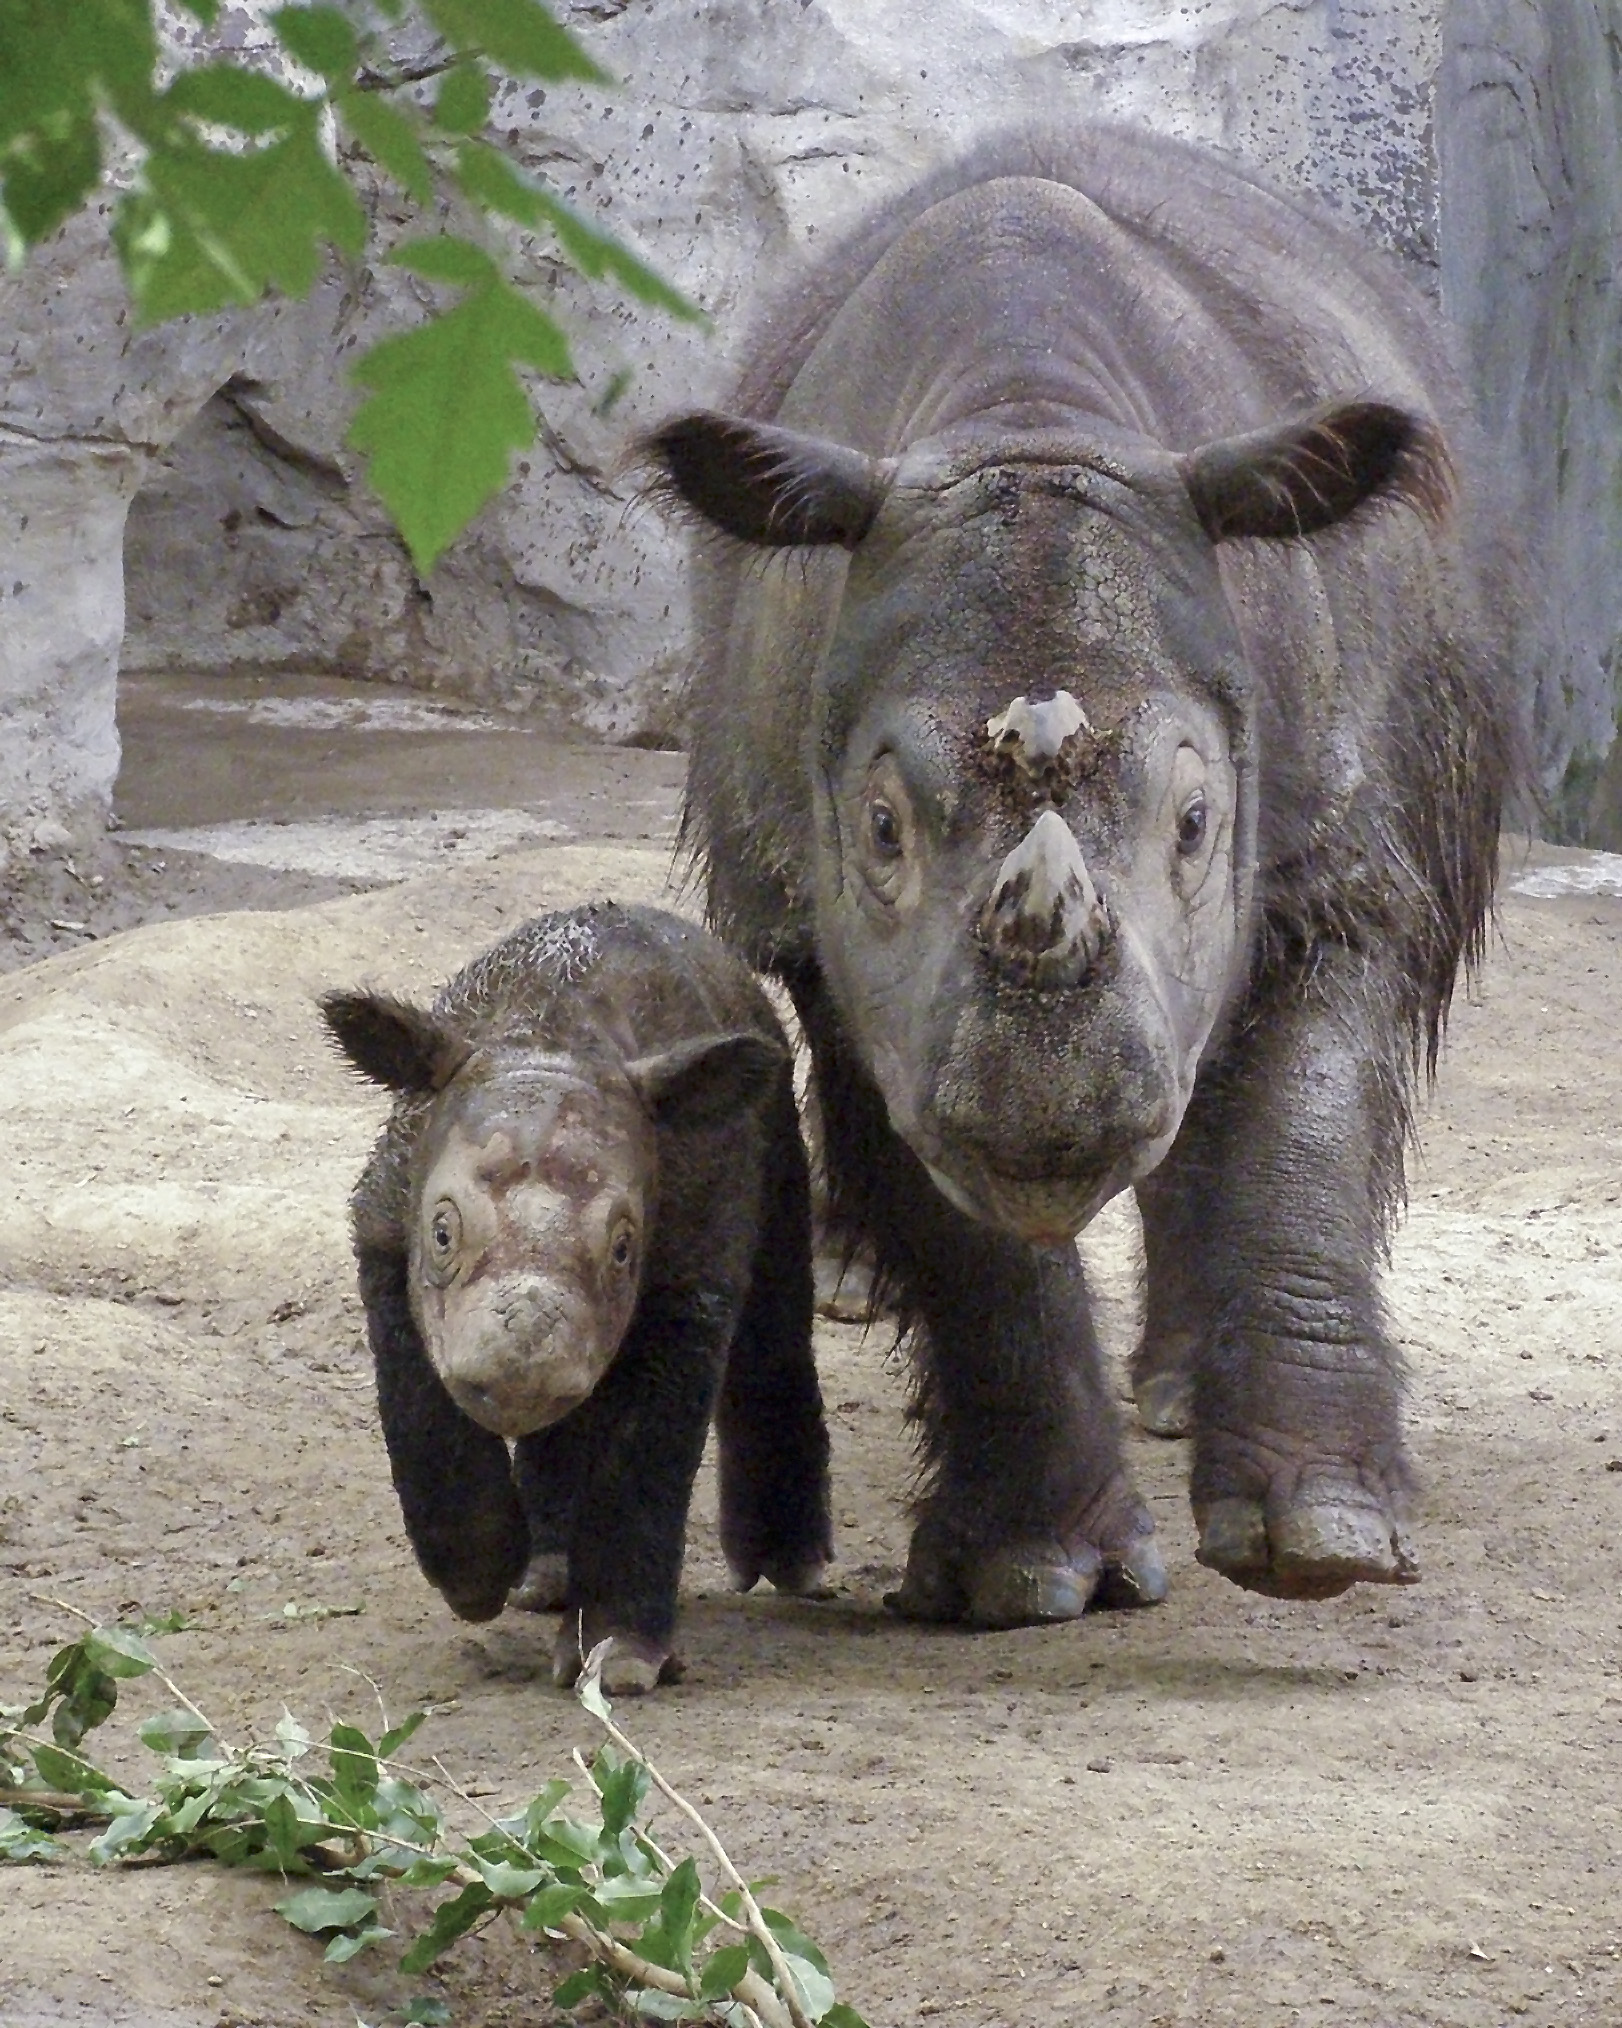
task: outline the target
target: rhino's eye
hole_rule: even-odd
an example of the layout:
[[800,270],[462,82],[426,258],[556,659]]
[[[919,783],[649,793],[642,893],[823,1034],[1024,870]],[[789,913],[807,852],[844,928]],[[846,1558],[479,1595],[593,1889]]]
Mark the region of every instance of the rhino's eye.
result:
[[1207,805],[1204,795],[1200,792],[1185,806],[1179,818],[1177,834],[1177,850],[1182,857],[1191,857],[1199,851],[1205,840],[1208,820]]
[[870,835],[876,851],[884,858],[897,858],[903,850],[903,839],[900,821],[896,813],[887,803],[877,802],[871,806],[869,820]]
[[427,1223],[426,1266],[429,1274],[437,1280],[449,1277],[461,1244],[462,1228],[460,1214],[455,1204],[446,1198],[435,1205]]
[[635,1252],[634,1235],[630,1223],[622,1221],[616,1228],[610,1243],[610,1257],[616,1269],[625,1270],[631,1266]]

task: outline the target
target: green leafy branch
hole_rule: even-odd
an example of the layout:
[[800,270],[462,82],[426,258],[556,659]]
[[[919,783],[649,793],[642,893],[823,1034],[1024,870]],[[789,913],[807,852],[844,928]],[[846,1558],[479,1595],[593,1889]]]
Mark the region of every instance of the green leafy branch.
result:
[[[396,68],[383,35],[408,12],[404,0],[279,7],[268,24],[310,87],[297,89],[226,55],[185,66],[164,86],[151,0],[0,0],[0,230],[12,266],[77,211],[102,183],[109,134],[136,153],[135,175],[116,203],[111,231],[140,323],[256,303],[271,289],[299,297],[314,287],[327,248],[356,259],[367,249],[368,220],[345,163],[355,150],[369,157],[418,209],[473,215],[490,246],[442,229],[409,241],[385,257],[463,295],[451,308],[363,353],[353,374],[370,391],[349,434],[422,573],[504,480],[510,455],[533,445],[536,422],[517,370],[565,381],[576,376],[566,333],[503,272],[495,223],[546,234],[578,272],[678,318],[703,321],[698,308],[617,240],[584,219],[545,181],[522,172],[485,137],[497,77],[606,86],[613,82],[539,0],[419,0],[442,53],[425,62]],[[219,0],[179,0],[206,30],[215,24]]]
[[[837,2000],[826,1958],[783,1912],[761,1905],[707,1822],[617,1726],[599,1683],[608,1643],[589,1656],[577,1694],[608,1737],[590,1763],[574,1755],[590,1784],[591,1816],[564,1815],[570,1780],[551,1780],[519,1812],[493,1818],[436,1761],[430,1770],[399,1758],[426,1718],[420,1710],[371,1739],[359,1726],[335,1721],[322,1743],[288,1713],[268,1741],[233,1749],[159,1666],[148,1640],[181,1625],[172,1618],[135,1628],[94,1626],[51,1658],[43,1692],[25,1708],[0,1708],[0,1863],[48,1863],[73,1856],[58,1834],[86,1823],[104,1826],[85,1850],[94,1864],[169,1863],[200,1857],[308,1882],[275,1905],[288,1923],[323,1942],[326,1961],[339,1963],[397,1936],[386,1917],[409,1890],[441,1897],[398,1961],[405,1974],[423,1974],[466,1933],[506,1914],[530,1937],[575,1945],[586,1961],[554,1988],[554,2004],[571,2010],[591,1998],[629,2017],[726,2023],[728,2028],[865,2028],[857,2012]],[[80,1751],[86,1735],[113,1715],[122,1681],[151,1674],[177,1702],[142,1721],[138,1736],[162,1763],[148,1793],[138,1793]],[[653,1791],[696,1831],[725,1886],[709,1895],[694,1857],[671,1858],[639,1818]],[[485,1823],[473,1837],[449,1830],[434,1791],[447,1790]],[[444,2003],[424,1993],[409,2004],[407,2021],[447,2022]]]

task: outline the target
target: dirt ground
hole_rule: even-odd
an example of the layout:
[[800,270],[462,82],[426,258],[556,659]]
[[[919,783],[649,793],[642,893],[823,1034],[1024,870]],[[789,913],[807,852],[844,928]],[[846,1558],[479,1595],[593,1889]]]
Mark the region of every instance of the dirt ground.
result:
[[[841,1992],[878,2028],[937,2021],[952,2028],[1283,2028],[1617,2028],[1622,2004],[1622,861],[1540,851],[1511,868],[1499,938],[1477,995],[1459,1005],[1388,1287],[1409,1360],[1424,1584],[1308,1606],[1258,1601],[1194,1565],[1184,1445],[1133,1435],[1130,1453],[1161,1525],[1174,1585],[1166,1605],[1049,1630],[973,1636],[894,1623],[881,1608],[906,1546],[904,1383],[882,1330],[818,1326],[835,1447],[838,1591],[826,1604],[729,1594],[702,1485],[683,1592],[684,1682],[618,1714],[830,1955]],[[73,1624],[56,1599],[102,1617],[182,1608],[192,1629],[162,1642],[167,1667],[229,1737],[273,1725],[284,1704],[312,1723],[374,1710],[437,1706],[422,1740],[492,1809],[523,1798],[594,1742],[591,1721],[547,1680],[552,1621],[511,1614],[483,1629],[455,1622],[413,1568],[387,1477],[346,1245],[343,1201],[382,1111],[322,1047],[312,995],[344,981],[422,992],[528,912],[594,894],[652,898],[664,888],[679,760],[670,755],[562,755],[531,735],[346,719],[258,720],[150,691],[132,702],[121,845],[147,885],[112,879],[62,951],[0,982],[0,1702],[22,1701]],[[378,1954],[336,1971],[270,1911],[276,1883],[201,1867],[98,1873],[78,1864],[10,1871],[0,1923],[0,2023],[285,2028],[378,2023],[405,1990]],[[501,1930],[470,1942],[442,1984],[460,2028],[549,2021],[549,1968]],[[1113,1211],[1088,1240],[1116,1355],[1130,1343],[1136,1274],[1131,1218]]]

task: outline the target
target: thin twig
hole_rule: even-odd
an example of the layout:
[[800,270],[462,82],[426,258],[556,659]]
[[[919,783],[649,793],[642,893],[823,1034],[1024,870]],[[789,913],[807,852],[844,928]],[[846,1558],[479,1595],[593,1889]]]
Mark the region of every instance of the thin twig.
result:
[[[613,1721],[605,1702],[592,1713],[616,1746],[643,1765],[655,1787],[692,1824],[739,1895],[751,1934],[761,1943],[776,1976],[793,2028],[814,2028],[783,1953],[745,1881],[704,1816],[668,1780]],[[581,1681],[596,1688],[609,1642],[599,1644],[585,1660]]]

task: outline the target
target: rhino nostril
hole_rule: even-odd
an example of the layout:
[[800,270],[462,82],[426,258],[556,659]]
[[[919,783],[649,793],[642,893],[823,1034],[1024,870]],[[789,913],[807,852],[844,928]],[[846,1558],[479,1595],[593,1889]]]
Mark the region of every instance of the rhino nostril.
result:
[[1056,812],[1049,808],[1003,862],[976,925],[976,937],[1001,974],[1012,984],[1051,989],[1081,984],[1105,947],[1113,927],[1108,907],[1093,882],[1076,839]]

